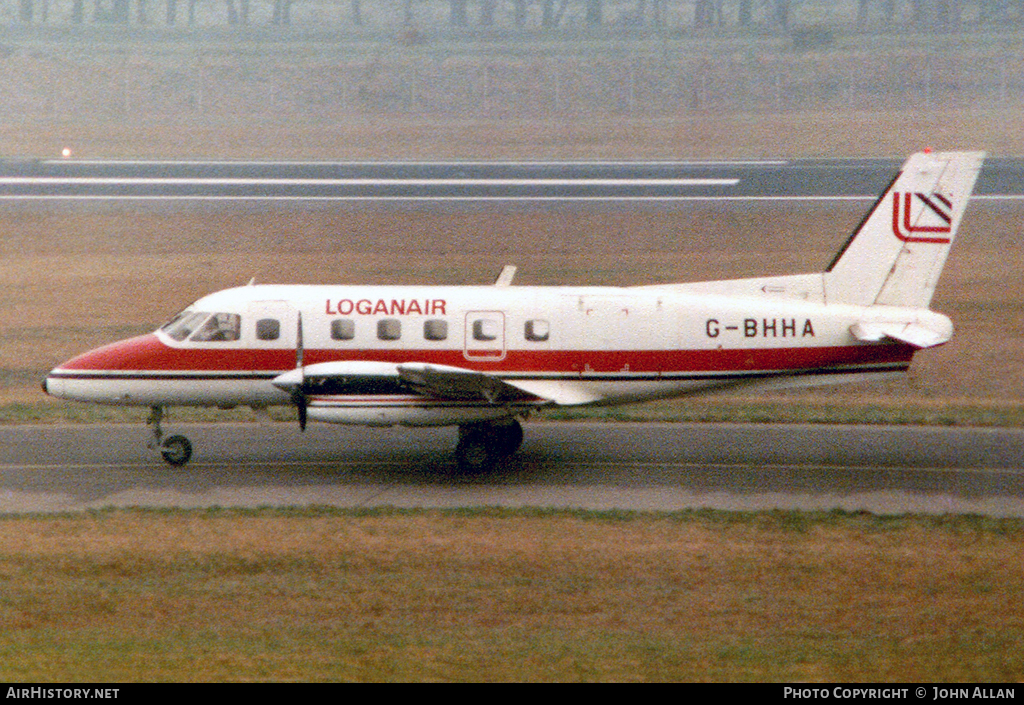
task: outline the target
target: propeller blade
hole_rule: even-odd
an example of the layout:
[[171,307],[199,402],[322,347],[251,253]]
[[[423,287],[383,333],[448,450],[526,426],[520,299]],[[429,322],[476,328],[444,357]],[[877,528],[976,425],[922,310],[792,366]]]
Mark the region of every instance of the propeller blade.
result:
[[303,324],[301,311],[298,311],[297,321],[296,364],[296,368],[299,372],[299,378],[298,383],[292,394],[293,401],[297,407],[300,432],[304,432],[307,424],[307,412],[308,402],[306,390],[305,374],[303,362],[304,355]]

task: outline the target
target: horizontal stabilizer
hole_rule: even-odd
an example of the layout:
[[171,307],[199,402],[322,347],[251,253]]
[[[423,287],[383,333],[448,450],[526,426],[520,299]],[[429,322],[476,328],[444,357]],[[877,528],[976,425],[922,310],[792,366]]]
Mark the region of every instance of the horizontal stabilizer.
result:
[[857,339],[864,342],[879,342],[885,339],[889,339],[905,343],[919,349],[929,348],[948,342],[952,335],[952,330],[937,330],[915,322],[896,322],[874,323],[867,322],[854,324],[850,329],[851,334]]

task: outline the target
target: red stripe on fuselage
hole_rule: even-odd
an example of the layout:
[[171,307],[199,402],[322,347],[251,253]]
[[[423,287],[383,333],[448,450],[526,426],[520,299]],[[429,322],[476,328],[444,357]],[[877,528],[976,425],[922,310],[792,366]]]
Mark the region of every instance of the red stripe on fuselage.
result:
[[270,370],[285,370],[295,366],[295,350],[256,350],[233,347],[197,347],[177,348],[166,345],[154,334],[147,334],[107,345],[82,354],[61,365],[59,370],[72,371],[226,371],[263,369]]
[[[528,372],[565,374],[777,371],[781,372],[850,365],[910,363],[915,348],[901,344],[848,346],[693,350],[583,351],[569,350],[509,350],[502,361],[467,360],[461,350],[411,349],[305,350],[303,359],[306,365],[335,361],[417,362],[451,366],[498,374]],[[94,371],[209,372],[244,371],[278,373],[295,367],[295,350],[199,347],[176,348],[165,345],[154,333],[108,345],[80,355],[61,365],[59,371]]]

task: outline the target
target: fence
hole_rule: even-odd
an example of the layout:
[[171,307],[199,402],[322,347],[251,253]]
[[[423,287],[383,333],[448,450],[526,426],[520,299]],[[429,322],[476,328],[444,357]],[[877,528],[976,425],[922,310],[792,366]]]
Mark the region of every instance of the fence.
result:
[[240,116],[269,120],[331,120],[347,114],[497,118],[540,118],[556,115],[599,115],[637,117],[680,116],[690,114],[846,109],[1000,108],[1024,101],[1024,54],[905,53],[888,55],[784,54],[675,59],[659,57],[604,59],[549,57],[534,59],[380,59],[376,60],[251,62],[227,57],[198,55],[175,63],[141,55],[126,55],[119,60],[95,61],[16,55],[0,61],[0,107],[8,116],[65,118],[86,116],[119,119]]
[[318,31],[395,31],[413,26],[429,31],[454,29],[460,31],[591,29],[628,31],[733,28],[772,28],[778,31],[800,25],[826,23],[849,27],[953,29],[963,26],[1003,26],[1024,20],[1024,4],[1015,0],[301,0],[87,0],[0,0],[0,25],[56,27],[118,25],[187,29],[198,27],[288,27]]

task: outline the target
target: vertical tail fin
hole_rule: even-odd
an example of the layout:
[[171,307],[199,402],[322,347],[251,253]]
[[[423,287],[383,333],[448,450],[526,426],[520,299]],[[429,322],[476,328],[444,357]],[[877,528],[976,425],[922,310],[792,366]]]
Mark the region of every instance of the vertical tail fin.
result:
[[826,302],[869,306],[874,304],[908,307],[928,307],[983,161],[984,152],[923,153],[912,154],[888,188],[827,270],[824,278]]

